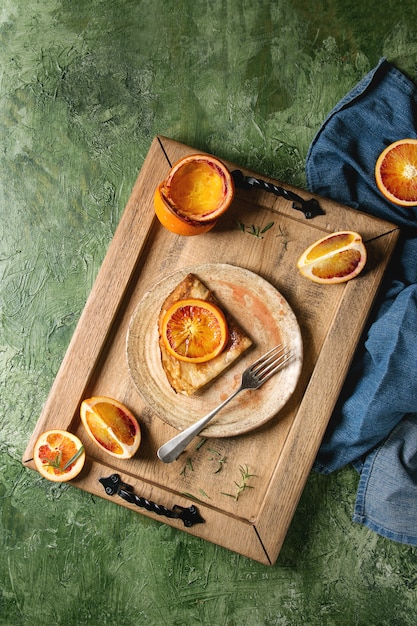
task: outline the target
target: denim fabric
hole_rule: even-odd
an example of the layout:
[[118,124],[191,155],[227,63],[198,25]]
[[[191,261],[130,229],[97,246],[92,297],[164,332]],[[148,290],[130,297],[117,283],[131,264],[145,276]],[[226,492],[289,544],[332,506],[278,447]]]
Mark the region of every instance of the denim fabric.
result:
[[[385,59],[381,59],[377,66],[350,92],[342,99],[328,116],[311,144],[306,161],[307,182],[311,191],[386,220],[401,227],[401,236],[389,271],[327,430],[314,466],[317,471],[329,473],[351,462],[361,474],[354,516],[354,520],[366,525],[382,535],[401,542],[417,545],[417,248],[417,208],[399,207],[387,201],[377,189],[374,176],[374,168],[377,157],[386,146],[398,139],[417,136],[417,90],[413,83]],[[354,222],[349,226],[355,230]]]
[[387,439],[371,453],[367,457],[362,469],[353,519],[354,521],[365,525],[379,534],[401,543],[416,544],[416,513],[417,491],[417,415],[405,416],[393,430]]

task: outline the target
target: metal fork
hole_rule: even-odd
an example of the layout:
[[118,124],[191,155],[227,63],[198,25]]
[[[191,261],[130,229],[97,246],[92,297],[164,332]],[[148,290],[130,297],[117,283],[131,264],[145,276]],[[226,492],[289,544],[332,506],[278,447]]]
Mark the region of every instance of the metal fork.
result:
[[166,463],[170,463],[177,459],[192,439],[199,434],[211,419],[235,397],[239,393],[243,390],[250,389],[258,389],[277,372],[282,369],[293,356],[290,349],[281,343],[266,353],[245,369],[242,375],[240,386],[216,408],[189,427],[161,446],[156,453],[159,459]]

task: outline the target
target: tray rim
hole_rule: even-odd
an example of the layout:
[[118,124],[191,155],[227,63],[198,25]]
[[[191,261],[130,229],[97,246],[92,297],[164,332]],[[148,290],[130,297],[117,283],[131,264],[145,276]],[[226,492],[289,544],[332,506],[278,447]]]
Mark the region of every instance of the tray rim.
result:
[[[154,168],[146,158],[130,196],[63,359],[22,458],[23,465],[35,470],[32,458],[33,443],[41,432],[60,421],[61,426],[70,430],[75,412],[104,350],[110,329],[122,305],[131,280],[156,220],[152,211],[139,212],[135,192]],[[339,311],[326,337],[284,448],[275,470],[256,520],[252,522],[237,520],[242,527],[250,525],[256,537],[255,542],[258,546],[253,557],[253,545],[245,545],[245,550],[237,549],[220,538],[214,542],[269,565],[275,563],[315,456],[317,449],[305,451],[307,461],[296,466],[291,456],[300,442],[300,434],[304,433],[304,442],[308,442],[305,431],[323,434],[328,421],[321,422],[319,426],[311,418],[311,410],[314,403],[314,391],[320,388],[320,379],[323,375],[326,359],[330,358],[337,344],[341,331],[349,338],[346,344],[347,359],[335,371],[330,386],[333,390],[340,390],[371,308],[399,235],[399,228],[392,223],[364,214],[378,232],[374,237],[383,240],[386,253],[380,261],[381,267],[366,282],[352,281],[345,288],[350,298],[344,298],[342,308],[352,308],[352,302],[356,302],[356,312],[366,312],[365,318],[352,314],[349,328],[340,329],[338,322],[341,317]],[[276,519],[277,511],[283,510],[279,487],[283,465],[293,470],[289,487],[296,496],[293,505],[280,520],[280,529],[272,541],[270,537],[270,526]],[[160,164],[161,171],[168,171],[171,164],[168,155],[171,150],[189,154],[198,151],[190,147],[162,136],[156,136],[152,142],[149,153],[162,150],[166,160]],[[80,344],[84,345],[85,333],[85,322],[93,323],[100,320],[100,335],[92,345],[86,346],[83,359],[76,360],[79,367],[74,378],[73,371],[73,358]],[[115,270],[119,247],[125,245],[126,233],[130,236],[129,243],[137,251],[136,255],[125,255],[121,272]],[[99,297],[111,290],[113,297],[104,315]],[[84,478],[70,483],[89,492],[96,492],[84,484]],[[211,541],[200,527],[195,530],[181,529]],[[330,201],[336,211],[356,212],[345,206]],[[325,219],[316,218],[319,229],[326,232],[329,227]],[[99,467],[112,467],[94,459],[89,459],[94,471]],[[329,394],[326,405],[329,414],[333,408],[336,399]],[[157,488],[138,478],[138,482],[145,490]],[[289,185],[285,186],[309,197],[314,195],[295,188]],[[63,395],[59,392],[65,379],[67,393]],[[162,486],[168,499],[176,497]],[[258,174],[245,168],[239,168],[251,175]],[[280,182],[268,177],[262,177],[274,183]],[[144,514],[155,519],[155,515],[140,511]],[[201,508],[211,512],[210,508],[201,504]],[[367,284],[367,290],[360,289],[363,284]],[[178,528],[176,523],[163,521]],[[284,207],[282,213],[292,211]],[[293,219],[304,219],[290,214]],[[68,385],[68,381],[72,381],[74,386]],[[98,492],[99,497],[106,497]]]

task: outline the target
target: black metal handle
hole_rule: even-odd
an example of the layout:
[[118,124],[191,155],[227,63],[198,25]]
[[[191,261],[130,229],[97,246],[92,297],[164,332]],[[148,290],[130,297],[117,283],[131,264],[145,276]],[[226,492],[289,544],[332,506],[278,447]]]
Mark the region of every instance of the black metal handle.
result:
[[319,215],[326,214],[320,206],[317,200],[313,198],[306,200],[297,194],[280,186],[274,185],[266,181],[249,176],[244,176],[241,170],[233,170],[232,175],[236,187],[245,189],[256,188],[260,188],[275,195],[280,196],[287,200],[292,201],[292,208],[302,211],[307,219],[311,219]]
[[181,519],[186,527],[190,527],[198,523],[204,523],[205,520],[201,517],[197,508],[193,505],[187,508],[175,505],[172,510],[141,497],[134,494],[131,486],[123,482],[118,474],[112,474],[112,476],[100,478],[99,481],[103,486],[107,495],[118,495],[127,502],[146,509],[159,515],[169,517],[167,518]]

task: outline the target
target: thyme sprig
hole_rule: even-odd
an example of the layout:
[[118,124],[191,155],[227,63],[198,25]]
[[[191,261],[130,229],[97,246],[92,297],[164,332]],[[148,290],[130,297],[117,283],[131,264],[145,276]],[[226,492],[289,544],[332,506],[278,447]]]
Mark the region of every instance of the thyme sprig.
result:
[[[192,459],[191,457],[188,457],[180,473],[181,476],[185,476],[187,474],[187,470],[193,472],[194,470]],[[207,439],[208,438],[201,438],[198,442],[195,447],[195,451],[197,451],[206,443]]]
[[[190,492],[182,492],[181,494],[182,496],[197,502],[203,502],[203,500],[197,496],[196,496]],[[210,499],[210,497],[203,489],[199,488],[199,492],[204,498],[209,499]]]
[[279,225],[279,229],[280,233],[276,236],[281,237],[283,245],[285,251],[287,250],[288,242],[287,234],[284,232],[281,226],[282,225]]
[[222,492],[222,495],[226,496],[231,497],[237,501],[243,492],[248,489],[252,489],[254,487],[248,484],[249,479],[256,476],[255,474],[249,474],[249,470],[247,465],[244,466],[240,465],[239,469],[241,476],[241,482],[233,481],[237,488],[237,493],[233,494]]
[[[232,498],[237,501],[242,493],[246,490],[254,487],[247,482],[252,478],[257,476],[249,472],[248,465],[239,465],[240,478],[240,482],[233,481],[237,488],[236,493],[232,493],[220,492],[221,494]],[[217,474],[222,471],[227,461],[227,456],[223,454],[219,451],[213,448],[207,448],[208,460],[216,463],[216,468],[213,474]],[[198,488],[199,496],[193,494],[189,492],[182,492],[183,496],[193,500],[202,502],[202,497],[206,499],[211,499],[209,495],[201,488]],[[181,476],[185,477],[188,471],[194,472],[193,462],[191,457],[187,457],[186,461],[180,473]],[[197,451],[207,442],[207,438],[203,438],[195,445],[195,451]]]
[[193,460],[189,457],[188,457],[186,462],[183,467],[180,473],[180,475],[185,476],[188,470],[192,472],[194,469],[192,461]]
[[252,224],[248,226],[238,220],[237,224],[240,231],[262,239],[262,235],[266,233],[270,229],[274,226],[274,222],[269,222],[265,227],[261,228],[260,226],[256,226]]
[[222,456],[220,452],[211,448],[208,450],[214,455],[209,458],[210,461],[216,461],[218,464],[218,466],[214,473],[216,474],[220,472],[222,469],[227,460],[227,456]]

